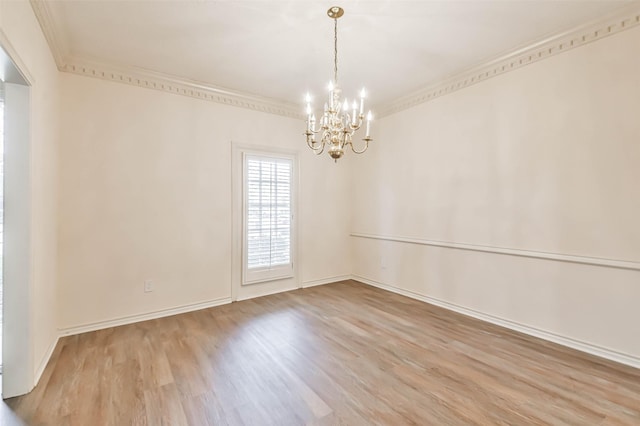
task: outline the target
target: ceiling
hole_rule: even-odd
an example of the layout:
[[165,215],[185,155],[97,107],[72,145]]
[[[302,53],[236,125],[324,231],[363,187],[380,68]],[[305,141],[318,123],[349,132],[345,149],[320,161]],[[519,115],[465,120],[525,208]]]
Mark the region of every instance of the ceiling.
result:
[[[333,70],[333,21],[326,16],[326,11],[335,2],[313,1],[240,1],[236,0],[216,1],[46,1],[54,32],[67,60],[83,60],[123,67],[135,67],[232,90],[299,104],[308,90],[322,100]],[[365,85],[373,105],[382,105],[494,57],[597,18],[630,2],[609,0],[474,1],[363,1],[343,0],[336,3],[346,10],[338,25],[339,79],[345,95],[351,98]]]

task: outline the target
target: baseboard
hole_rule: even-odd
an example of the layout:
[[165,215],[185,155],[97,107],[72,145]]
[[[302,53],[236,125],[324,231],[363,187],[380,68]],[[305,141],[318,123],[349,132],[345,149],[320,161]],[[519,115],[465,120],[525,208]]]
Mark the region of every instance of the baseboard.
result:
[[456,312],[468,316],[548,341],[622,364],[640,369],[640,357],[620,352],[537,328],[488,314],[428,296],[399,288],[391,285],[357,275],[352,275],[352,279],[368,285],[418,300]]
[[227,297],[191,304],[183,305],[176,307],[140,314],[132,315],[114,319],[101,321],[75,326],[67,327],[59,329],[60,336],[68,336],[124,325],[165,317],[199,310],[226,304],[231,303],[231,297]]
[[236,301],[238,302],[273,295],[286,292],[298,290],[300,288],[296,287],[287,287],[289,288],[271,290],[271,291],[262,292],[255,294],[243,297],[238,297]]
[[236,299],[238,301],[242,301],[276,294],[285,292],[298,290],[300,288],[307,288],[346,280],[351,278],[351,275],[343,275],[339,276],[329,277],[326,278],[315,280],[302,281],[300,287],[287,288],[283,289],[277,289],[275,290],[248,296]]
[[59,340],[60,336],[56,336],[52,341],[44,356],[41,360],[39,365],[35,373],[34,388],[38,384],[44,371],[48,364],[51,358]]
[[329,284],[346,280],[351,279],[351,275],[342,275],[338,276],[329,277],[321,279],[304,281],[302,283],[302,288],[307,288],[322,285]]

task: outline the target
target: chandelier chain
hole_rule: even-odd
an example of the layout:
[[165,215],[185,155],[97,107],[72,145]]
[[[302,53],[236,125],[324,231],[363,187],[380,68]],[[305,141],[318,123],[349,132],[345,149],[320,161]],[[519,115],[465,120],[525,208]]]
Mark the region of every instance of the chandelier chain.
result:
[[334,82],[337,86],[338,82],[337,76],[338,74],[338,55],[337,46],[338,42],[337,35],[337,19],[338,18],[334,19]]

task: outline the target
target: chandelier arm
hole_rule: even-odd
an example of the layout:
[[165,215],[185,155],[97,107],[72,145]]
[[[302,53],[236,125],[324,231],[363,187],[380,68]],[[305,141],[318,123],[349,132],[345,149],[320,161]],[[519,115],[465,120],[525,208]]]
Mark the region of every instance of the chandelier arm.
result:
[[[307,143],[308,147],[314,151],[323,150],[324,148],[324,142],[315,142],[317,141],[310,139],[312,138],[307,138]],[[320,145],[316,145],[316,143],[318,144]]]
[[356,131],[360,129],[363,123],[363,118],[364,118],[362,114],[358,115],[357,116],[357,122],[355,125],[352,123],[349,124],[349,126],[352,132],[352,134],[356,132]]
[[320,155],[324,152],[325,146],[326,145],[324,142],[320,142],[320,144],[317,148],[313,148],[312,146],[313,153],[316,155]]
[[372,139],[370,138],[364,138],[365,144],[363,149],[362,150],[358,150],[354,147],[353,143],[350,142],[351,147],[352,151],[356,154],[361,154],[365,152],[368,149],[369,143]]

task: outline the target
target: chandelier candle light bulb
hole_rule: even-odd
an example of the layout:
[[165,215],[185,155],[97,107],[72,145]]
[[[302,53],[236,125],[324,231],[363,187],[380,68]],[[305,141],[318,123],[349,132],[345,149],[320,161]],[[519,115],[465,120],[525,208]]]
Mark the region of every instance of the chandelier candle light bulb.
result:
[[329,84],[329,90],[330,96],[329,94],[330,101],[330,105],[329,103],[330,109],[331,110],[335,109],[334,108],[334,86],[332,81],[330,81]]
[[[348,145],[355,154],[360,154],[366,151],[371,140],[370,132],[372,117],[370,110],[366,117],[366,134],[363,139],[364,145],[362,149],[355,149],[352,140],[353,136],[361,127],[365,120],[364,111],[364,100],[366,93],[364,87],[360,93],[359,110],[357,99],[353,100],[350,112],[348,99],[341,100],[342,92],[338,83],[337,52],[337,20],[345,13],[342,8],[335,6],[327,10],[327,15],[334,20],[334,79],[329,82],[329,104],[325,103],[323,113],[320,119],[320,128],[316,129],[316,120],[311,103],[312,97],[308,92],[305,97],[307,121],[307,129],[304,133],[308,146],[318,155],[322,154],[326,148],[331,157],[336,161],[342,157]],[[321,133],[320,141],[316,141],[315,135]]]
[[352,105],[353,109],[352,118],[352,124],[354,127],[357,123],[356,118],[357,120],[357,104],[355,100],[354,100]]

